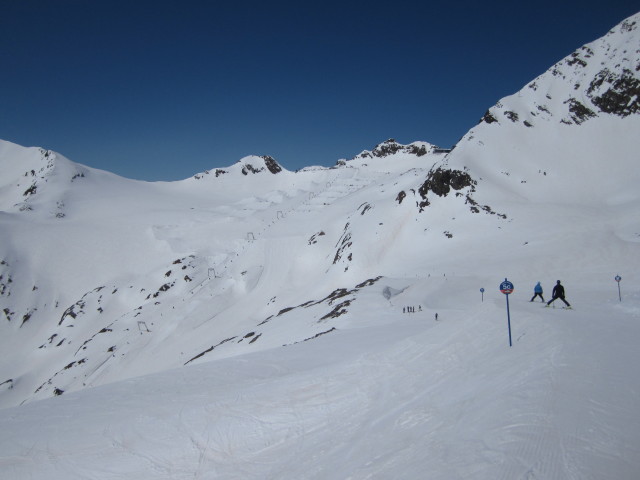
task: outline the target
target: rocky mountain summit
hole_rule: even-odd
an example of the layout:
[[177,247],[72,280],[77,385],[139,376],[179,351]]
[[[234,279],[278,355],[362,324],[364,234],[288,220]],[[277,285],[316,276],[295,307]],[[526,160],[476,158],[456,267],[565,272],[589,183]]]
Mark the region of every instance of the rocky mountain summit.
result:
[[640,27],[640,16],[636,14],[620,23],[605,36],[580,48],[554,65],[515,95],[504,99],[488,110],[481,120],[486,123],[507,122],[519,123],[530,128],[542,122],[559,122],[566,125],[579,125],[599,115],[613,115],[621,117],[638,114],[640,103],[640,60],[637,42],[637,32]]

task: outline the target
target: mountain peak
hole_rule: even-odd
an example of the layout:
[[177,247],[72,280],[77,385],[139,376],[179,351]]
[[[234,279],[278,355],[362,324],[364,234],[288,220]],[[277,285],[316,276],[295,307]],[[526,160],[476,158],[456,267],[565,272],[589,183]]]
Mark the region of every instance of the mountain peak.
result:
[[603,37],[581,47],[551,67],[517,93],[502,99],[485,113],[480,122],[489,124],[518,123],[530,128],[544,122],[553,121],[568,125],[579,125],[601,115],[613,115],[621,117],[640,113],[640,36],[638,28],[640,13],[625,19]]
[[202,179],[212,174],[218,177],[233,172],[239,172],[245,176],[263,173],[277,174],[283,171],[283,167],[272,157],[267,155],[258,156],[252,155],[241,159],[229,167],[225,168],[217,168],[213,170],[208,170],[204,172],[194,175],[194,178],[198,180]]
[[[32,211],[37,203],[49,204],[55,201],[61,206],[61,192],[77,179],[85,177],[87,172],[86,168],[69,160],[65,157],[53,151],[37,147],[24,147],[5,141],[0,141],[0,169],[3,173],[0,183],[0,209],[6,211]],[[59,211],[56,216],[62,215]]]
[[371,158],[384,158],[399,154],[404,154],[419,157],[432,153],[441,153],[446,151],[430,143],[418,141],[405,145],[398,142],[395,139],[391,138],[378,144],[371,151],[365,150],[348,161]]

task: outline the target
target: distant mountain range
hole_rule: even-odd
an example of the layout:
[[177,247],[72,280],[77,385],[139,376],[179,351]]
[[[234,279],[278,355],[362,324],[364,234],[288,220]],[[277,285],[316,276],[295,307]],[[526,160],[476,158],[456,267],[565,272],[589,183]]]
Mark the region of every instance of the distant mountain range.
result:
[[[522,88],[493,105],[451,151],[421,141],[404,146],[390,139],[330,168],[312,167],[290,173],[269,156],[244,158],[232,166],[211,169],[181,181],[150,183],[131,180],[72,162],[57,152],[0,142],[0,406],[8,407],[186,365],[312,341],[358,322],[351,312],[365,291],[387,287],[399,293],[411,280],[456,274],[500,277],[508,264],[513,276],[537,277],[552,269],[580,278],[583,263],[589,272],[638,255],[640,198],[638,158],[640,77],[639,14],[620,23],[604,37],[578,49]],[[611,251],[602,251],[603,239],[611,242]]]

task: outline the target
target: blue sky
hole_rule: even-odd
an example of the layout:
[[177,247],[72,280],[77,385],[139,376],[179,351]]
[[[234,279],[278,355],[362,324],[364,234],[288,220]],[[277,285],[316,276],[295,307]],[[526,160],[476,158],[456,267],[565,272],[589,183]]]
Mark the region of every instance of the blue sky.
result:
[[391,137],[404,144],[421,139],[444,147],[454,145],[498,99],[511,94],[577,48],[604,35],[610,28],[640,9],[637,1],[486,1],[304,2],[204,1],[0,0],[0,138],[26,146],[39,146],[57,151],[76,162],[142,180],[179,180],[211,168],[229,166],[247,154],[271,155],[290,171],[310,165],[334,165],[339,158],[349,158]]

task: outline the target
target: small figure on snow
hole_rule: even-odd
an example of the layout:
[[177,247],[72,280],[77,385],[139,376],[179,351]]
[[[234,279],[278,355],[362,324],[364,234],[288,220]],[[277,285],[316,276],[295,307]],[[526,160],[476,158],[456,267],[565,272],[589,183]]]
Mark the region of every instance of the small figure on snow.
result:
[[543,292],[543,290],[540,282],[539,282],[535,285],[534,290],[534,295],[529,302],[533,302],[535,298],[539,296],[540,297],[542,302],[544,303]]
[[552,303],[557,299],[561,300],[565,303],[568,308],[571,308],[571,306],[565,299],[565,292],[564,288],[561,284],[560,280],[558,280],[556,285],[554,287],[552,293],[552,298],[549,302],[548,301],[546,306],[548,306]]
[[435,313],[435,320],[438,321],[438,313]]

